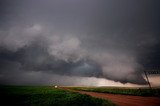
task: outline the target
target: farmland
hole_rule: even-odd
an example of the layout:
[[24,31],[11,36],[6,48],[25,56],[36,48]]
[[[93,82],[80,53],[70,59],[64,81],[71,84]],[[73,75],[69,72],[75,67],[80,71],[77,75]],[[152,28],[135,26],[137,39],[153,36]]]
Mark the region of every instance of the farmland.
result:
[[[78,92],[82,94],[84,94],[91,95],[91,96],[105,99],[109,100],[108,99],[115,103],[116,105],[121,106],[160,106],[160,97],[157,97],[159,96],[154,94],[156,93],[153,93],[154,92],[158,90],[159,89],[154,89],[151,91],[152,93],[150,93],[150,89],[148,92],[148,89],[144,88],[139,89],[135,88],[113,87],[65,87],[62,89],[70,90],[74,90],[72,91]],[[141,94],[135,93],[137,92],[139,92],[135,90],[141,90]],[[134,96],[136,95],[142,95],[140,96]],[[130,91],[128,90],[129,88],[130,90]],[[97,89],[99,90],[94,90]],[[147,92],[149,93],[146,93]],[[152,96],[149,96],[150,95]]]
[[33,106],[31,105],[38,106],[58,106],[56,105],[61,106],[99,106],[104,105],[114,106],[114,105],[111,101],[95,98],[88,95],[78,93],[55,88],[47,86],[1,86],[0,89],[1,100],[0,105],[6,105],[27,106]]
[[151,90],[147,88],[127,88],[113,87],[71,87],[71,89],[76,90],[84,91],[93,92],[105,93],[116,94],[129,95],[144,96],[160,96],[160,89],[158,88],[153,89]]

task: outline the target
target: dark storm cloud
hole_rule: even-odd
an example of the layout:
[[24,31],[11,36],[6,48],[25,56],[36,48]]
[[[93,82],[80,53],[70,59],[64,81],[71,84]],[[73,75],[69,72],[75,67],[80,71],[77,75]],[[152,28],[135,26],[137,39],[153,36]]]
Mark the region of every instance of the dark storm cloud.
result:
[[[90,58],[83,59],[75,62],[70,59],[67,60],[69,61],[61,60],[57,60],[56,57],[53,56],[48,53],[44,44],[40,46],[41,45],[36,42],[36,43],[26,47],[24,47],[20,49],[15,52],[10,51],[2,49],[1,50],[0,54],[1,60],[0,59],[1,66],[0,64],[1,75],[5,77],[7,76],[11,76],[15,74],[18,76],[21,75],[21,72],[26,71],[30,72],[35,71],[43,71],[46,73],[62,75],[73,76],[91,77],[106,78],[112,79],[112,77],[109,73],[109,75],[103,75],[102,71],[101,66],[94,61],[90,60],[88,59]],[[143,83],[141,73],[134,73],[135,72],[132,73],[135,79],[131,80],[126,78],[127,79],[122,78],[120,81],[123,83],[127,83],[128,81],[134,83]],[[140,81],[137,81],[137,77],[139,79],[141,79]],[[120,80],[116,80],[114,81],[118,81]]]
[[[24,77],[23,83],[28,83],[32,80],[32,73],[38,80],[34,81],[38,83],[42,79],[43,75],[37,72],[41,72],[49,76],[48,74],[54,75],[67,76],[93,77],[104,78],[124,83],[131,82],[129,83],[146,84],[146,82],[142,75],[145,68],[150,65],[153,66],[159,66],[160,54],[159,50],[160,40],[159,33],[160,22],[159,24],[160,15],[158,14],[159,10],[159,1],[139,0],[130,1],[124,0],[120,1],[108,0],[100,0],[102,1],[94,0],[53,0],[16,0],[12,1],[8,0],[0,0],[0,23],[0,77],[1,83],[11,83],[10,80],[15,79],[13,83],[16,83]],[[56,79],[60,79],[55,76],[54,83],[59,83]],[[47,80],[47,79],[42,81],[44,84],[48,84]]]
[[[73,61],[69,59],[68,61],[56,59],[57,58],[51,55],[47,52],[47,48],[43,42],[43,45],[36,42],[37,43],[33,43],[29,46],[26,46],[20,49],[19,49],[15,52],[2,49],[1,48],[0,54],[1,62],[0,60],[1,65],[1,69],[2,71],[4,70],[14,70],[14,69],[11,65],[15,66],[16,68],[16,70],[35,71],[44,71],[49,72],[52,74],[68,75],[85,76],[89,77],[96,76],[94,77],[102,76],[102,74],[101,69],[99,65],[92,61],[86,60],[80,60],[76,62],[73,62]],[[21,66],[19,67],[16,66],[18,65],[13,63],[17,63]],[[12,68],[10,69],[10,65]]]

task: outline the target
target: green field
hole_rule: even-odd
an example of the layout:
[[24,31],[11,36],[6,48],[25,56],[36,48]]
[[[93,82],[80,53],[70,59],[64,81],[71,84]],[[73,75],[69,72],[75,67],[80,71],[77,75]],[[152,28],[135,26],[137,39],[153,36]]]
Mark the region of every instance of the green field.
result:
[[0,89],[1,102],[0,103],[1,106],[103,106],[113,106],[115,105],[111,102],[106,100],[95,98],[90,96],[77,93],[63,90],[59,89],[56,89],[52,87],[32,86],[1,86]]
[[145,96],[160,96],[160,89],[156,88],[158,89],[152,89],[152,90],[145,88],[127,88],[113,87],[71,87],[71,89],[76,90],[86,91],[91,92],[95,92],[106,93],[117,94],[130,95]]

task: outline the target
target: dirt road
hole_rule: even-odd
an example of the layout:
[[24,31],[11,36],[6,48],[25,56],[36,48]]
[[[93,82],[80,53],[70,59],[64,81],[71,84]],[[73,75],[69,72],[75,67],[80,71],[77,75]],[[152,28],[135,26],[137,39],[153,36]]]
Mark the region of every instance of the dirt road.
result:
[[72,90],[68,88],[62,87],[64,88],[60,88],[63,89],[68,90],[81,93],[82,94],[87,94],[91,96],[101,98],[110,100],[116,104],[118,106],[160,106],[160,98],[158,97],[143,97],[139,96],[123,95],[115,94],[99,93],[94,92],[78,91]]

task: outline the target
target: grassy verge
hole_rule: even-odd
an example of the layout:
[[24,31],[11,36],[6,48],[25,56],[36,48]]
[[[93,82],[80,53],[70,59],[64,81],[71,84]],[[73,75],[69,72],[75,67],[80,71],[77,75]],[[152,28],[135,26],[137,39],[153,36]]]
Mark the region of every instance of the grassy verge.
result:
[[151,89],[153,90],[148,89],[140,88],[142,89],[137,89],[129,88],[131,89],[127,88],[115,88],[117,87],[113,88],[101,87],[71,87],[71,89],[76,90],[86,91],[91,92],[95,92],[106,93],[117,94],[130,95],[145,96],[160,96],[160,89]]
[[96,98],[86,95],[81,94],[68,91],[57,89],[56,89],[52,87],[45,87],[21,86],[1,86],[0,89],[1,100],[0,105],[3,106],[24,106],[113,106],[115,105],[111,102],[106,100]]

